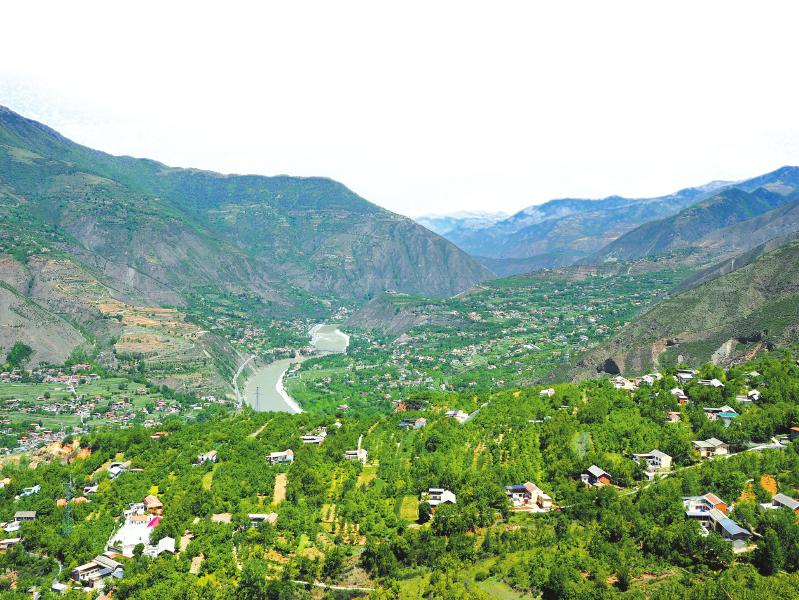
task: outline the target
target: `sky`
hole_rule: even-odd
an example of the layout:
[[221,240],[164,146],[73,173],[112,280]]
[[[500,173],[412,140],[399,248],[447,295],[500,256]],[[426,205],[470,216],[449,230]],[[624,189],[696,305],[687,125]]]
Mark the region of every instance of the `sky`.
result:
[[156,159],[173,166],[194,167],[223,172],[332,177],[378,205],[409,216],[467,210],[512,212],[557,197],[654,196],[719,179],[741,179],[799,162],[799,91],[796,33],[799,3],[718,1],[456,2],[303,1],[281,2],[53,2],[7,0],[3,5],[4,28],[0,41],[0,104],[45,123],[79,143],[108,152]]

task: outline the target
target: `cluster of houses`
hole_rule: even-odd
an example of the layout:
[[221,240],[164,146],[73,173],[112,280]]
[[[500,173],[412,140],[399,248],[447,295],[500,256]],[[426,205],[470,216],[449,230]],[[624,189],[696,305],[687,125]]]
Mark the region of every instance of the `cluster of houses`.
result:
[[[643,384],[651,385],[656,381],[662,379],[662,374],[656,372],[645,375],[641,378],[629,379],[619,375],[612,380],[615,388],[634,392]],[[709,387],[718,388],[724,388],[725,384],[717,378],[707,379],[697,379],[698,371],[691,369],[679,369],[675,376],[678,382],[682,386],[690,382]],[[729,426],[732,421],[739,416],[738,410],[728,405],[720,407],[711,407],[703,408],[708,420],[721,420],[725,426]],[[736,395],[736,402],[745,405],[759,400],[761,393],[756,389],[749,389],[746,394]],[[674,387],[669,391],[681,405],[687,404],[691,400],[682,387]],[[680,413],[673,411],[668,413],[667,422],[680,422]],[[750,378],[759,377],[759,373],[753,371],[746,374]]]
[[751,532],[744,528],[728,517],[728,505],[713,493],[707,493],[701,496],[687,497],[683,498],[685,513],[687,518],[697,520],[705,531],[715,531],[731,542],[737,547],[744,547],[751,536]]
[[0,382],[7,383],[18,382],[25,378],[31,381],[45,383],[58,383],[68,385],[73,385],[77,384],[81,381],[95,381],[100,379],[100,376],[94,373],[87,374],[93,367],[88,364],[77,364],[70,367],[69,372],[58,368],[47,368],[27,369],[23,370],[18,368],[8,371],[0,372]]
[[[16,436],[17,440],[17,445],[12,448],[5,448],[6,453],[21,453],[31,451],[41,447],[54,443],[61,443],[68,435],[65,431],[57,430],[53,430],[44,427],[36,423],[32,424],[28,429],[21,433],[13,427],[10,419],[1,419],[0,425],[6,425],[0,431],[0,433],[11,436]],[[74,428],[71,433],[77,436],[87,432],[85,428]],[[3,453],[3,448],[0,448],[0,453]]]

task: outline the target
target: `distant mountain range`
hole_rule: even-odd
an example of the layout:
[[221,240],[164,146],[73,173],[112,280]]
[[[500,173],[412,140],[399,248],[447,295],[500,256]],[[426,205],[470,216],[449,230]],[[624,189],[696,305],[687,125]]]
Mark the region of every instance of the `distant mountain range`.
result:
[[683,287],[694,286],[658,304],[631,323],[613,340],[581,357],[571,377],[590,377],[598,372],[639,374],[655,367],[683,363],[697,365],[710,360],[721,365],[738,362],[764,349],[793,342],[799,337],[799,242],[795,235],[769,242],[733,260],[728,260],[690,279]]
[[82,341],[118,336],[117,327],[107,321],[100,327],[101,304],[113,300],[137,306],[186,307],[189,298],[207,288],[233,294],[254,295],[271,314],[302,314],[306,302],[339,298],[359,303],[387,290],[449,297],[494,274],[451,243],[411,220],[370,203],[337,182],[320,178],[241,176],[170,167],[151,160],[112,156],[71,142],[50,128],[0,106],[0,321],[15,324],[0,328],[0,346],[5,348],[36,330],[44,332],[30,339],[36,353],[34,360],[61,360]]
[[461,211],[442,215],[434,214],[420,216],[415,218],[416,221],[434,232],[444,236],[452,234],[459,231],[466,231],[485,228],[490,226],[508,217],[507,213],[499,212],[494,213],[476,211],[472,212],[468,211]]
[[[479,260],[497,274],[508,275],[544,268],[619,260],[631,260],[683,250],[698,248],[713,253],[743,251],[767,240],[796,230],[795,216],[786,206],[799,199],[799,167],[784,167],[773,172],[740,182],[715,181],[703,186],[688,188],[669,195],[653,198],[628,198],[613,196],[599,200],[577,199],[560,199],[529,207],[507,218],[484,227],[455,227],[442,234]],[[740,224],[740,228],[726,230]]]
[[583,199],[558,199],[527,208],[507,218],[485,227],[453,229],[443,235],[472,255],[494,259],[524,259],[537,258],[544,267],[566,266],[588,256],[631,229],[645,222],[675,214],[681,209],[696,203],[731,184],[724,182],[716,182],[707,186],[689,188],[664,197],[636,199],[614,196],[599,200]]
[[795,231],[797,224],[797,211],[794,205],[799,199],[799,167],[784,167],[769,174],[730,187],[670,217],[644,224],[625,234],[602,249],[590,258],[588,262],[601,262],[611,260],[631,260],[691,248],[699,248],[719,253],[742,251],[757,245],[767,239]]

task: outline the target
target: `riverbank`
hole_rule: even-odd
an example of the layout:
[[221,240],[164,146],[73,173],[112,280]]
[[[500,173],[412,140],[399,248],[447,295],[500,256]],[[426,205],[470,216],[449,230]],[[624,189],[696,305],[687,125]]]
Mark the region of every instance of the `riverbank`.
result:
[[280,375],[276,384],[276,390],[286,404],[291,410],[291,412],[298,414],[304,411],[302,409],[299,405],[286,391],[284,385],[284,381],[288,368],[286,368]]
[[[278,360],[255,368],[251,376],[247,379],[244,389],[244,401],[258,412],[282,412],[299,413],[303,412],[301,407],[286,391],[284,382],[286,374],[293,364],[304,362],[306,357],[299,357]],[[350,340],[350,336],[340,331],[336,325],[318,324],[309,330],[310,343],[322,354],[341,353],[346,352]]]

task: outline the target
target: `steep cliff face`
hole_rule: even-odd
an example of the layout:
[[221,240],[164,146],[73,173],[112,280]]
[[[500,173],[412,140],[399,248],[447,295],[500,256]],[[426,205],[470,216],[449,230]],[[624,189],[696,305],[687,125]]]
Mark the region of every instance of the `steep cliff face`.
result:
[[290,304],[293,290],[353,299],[367,299],[387,289],[441,296],[454,294],[493,274],[447,241],[410,220],[373,205],[338,183],[327,179],[222,175],[203,171],[170,168],[153,161],[111,156],[72,143],[47,127],[0,108],[0,204],[21,214],[32,228],[60,231],[59,248],[87,261],[117,283],[138,288],[145,297],[179,302],[184,288],[201,285],[217,285],[232,290],[246,289]]

